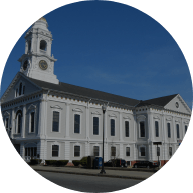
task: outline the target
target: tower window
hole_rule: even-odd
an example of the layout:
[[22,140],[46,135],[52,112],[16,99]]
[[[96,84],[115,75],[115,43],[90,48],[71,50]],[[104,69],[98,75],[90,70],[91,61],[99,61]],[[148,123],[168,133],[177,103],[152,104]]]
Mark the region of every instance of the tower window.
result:
[[28,41],[28,52],[32,51],[31,50],[31,41]]
[[45,40],[41,40],[40,43],[40,49],[46,51],[47,47],[47,44]]
[[19,90],[19,97],[22,93],[22,83],[20,83]]

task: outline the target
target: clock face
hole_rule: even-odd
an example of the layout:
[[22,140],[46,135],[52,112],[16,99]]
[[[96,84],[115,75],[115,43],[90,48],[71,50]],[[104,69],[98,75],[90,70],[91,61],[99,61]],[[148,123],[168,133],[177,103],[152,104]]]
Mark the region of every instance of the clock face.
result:
[[23,70],[25,71],[26,70],[28,65],[28,61],[26,60],[23,64]]
[[46,62],[47,61],[42,60],[39,62],[39,66],[42,70],[46,70],[48,66]]

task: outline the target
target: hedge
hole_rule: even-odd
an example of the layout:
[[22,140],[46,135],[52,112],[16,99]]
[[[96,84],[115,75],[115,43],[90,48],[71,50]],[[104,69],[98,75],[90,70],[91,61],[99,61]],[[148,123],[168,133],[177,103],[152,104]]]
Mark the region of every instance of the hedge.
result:
[[40,164],[42,160],[40,159],[31,159],[29,164],[31,165],[35,165]]
[[72,160],[72,164],[73,162],[74,166],[78,166],[80,163],[81,165],[80,160]]
[[80,164],[83,166],[87,166],[87,155],[86,157],[82,157],[81,161],[80,159]]
[[70,160],[45,160],[47,166],[48,165],[61,166],[65,166],[68,162]]

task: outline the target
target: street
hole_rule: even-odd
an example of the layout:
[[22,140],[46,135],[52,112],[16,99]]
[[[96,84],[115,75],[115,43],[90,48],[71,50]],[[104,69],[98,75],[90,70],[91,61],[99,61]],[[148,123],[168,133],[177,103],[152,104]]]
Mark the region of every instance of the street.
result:
[[84,192],[110,192],[119,190],[127,188],[137,184],[141,182],[141,180],[134,180],[128,179],[114,178],[104,177],[90,176],[82,175],[66,174],[62,173],[46,172],[38,171],[39,174],[56,184],[69,189]]

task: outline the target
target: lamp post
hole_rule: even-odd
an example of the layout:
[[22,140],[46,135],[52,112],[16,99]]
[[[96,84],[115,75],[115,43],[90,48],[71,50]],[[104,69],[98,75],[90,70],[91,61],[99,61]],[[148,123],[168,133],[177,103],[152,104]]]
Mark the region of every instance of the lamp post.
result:
[[107,107],[107,106],[105,103],[102,107],[103,113],[103,155],[102,159],[103,157],[102,162],[102,169],[100,173],[101,174],[106,174],[105,170],[104,169],[104,136],[105,132],[104,134],[105,126],[105,114]]

